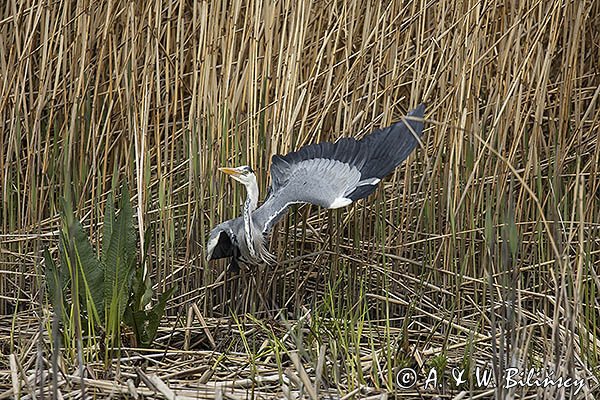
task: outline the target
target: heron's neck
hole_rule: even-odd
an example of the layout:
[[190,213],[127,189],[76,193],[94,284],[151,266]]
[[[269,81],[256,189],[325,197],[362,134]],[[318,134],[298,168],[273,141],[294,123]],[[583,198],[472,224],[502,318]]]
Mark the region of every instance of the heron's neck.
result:
[[247,198],[244,205],[243,210],[243,214],[245,238],[249,253],[252,258],[256,258],[257,254],[256,250],[254,246],[254,234],[253,230],[254,228],[254,224],[252,218],[252,212],[256,209],[258,201],[258,186],[256,182],[252,182],[246,186],[247,192]]
[[247,192],[247,196],[244,207],[244,213],[249,213],[249,214],[257,208],[258,199],[259,193],[258,186],[256,182],[253,183],[246,186]]

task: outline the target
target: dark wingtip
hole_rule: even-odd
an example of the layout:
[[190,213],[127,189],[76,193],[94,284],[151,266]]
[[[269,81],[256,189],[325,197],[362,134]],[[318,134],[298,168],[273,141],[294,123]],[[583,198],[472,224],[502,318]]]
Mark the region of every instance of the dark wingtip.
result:
[[425,117],[424,116],[425,109],[425,105],[424,103],[420,103],[419,105],[408,113],[407,116],[413,116],[421,118]]
[[403,122],[410,127],[413,132],[417,134],[417,136],[421,136],[423,132],[424,124],[424,119],[425,107],[424,103],[420,103],[418,106],[409,112],[407,114],[408,119]]

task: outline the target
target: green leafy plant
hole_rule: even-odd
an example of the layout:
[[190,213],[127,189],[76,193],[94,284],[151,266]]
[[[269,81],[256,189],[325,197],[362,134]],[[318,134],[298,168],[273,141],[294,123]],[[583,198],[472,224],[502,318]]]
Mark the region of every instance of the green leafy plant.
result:
[[[160,295],[157,302],[152,306],[150,305],[153,297],[152,283],[148,275],[144,276],[144,268],[137,268],[132,283],[130,301],[125,310],[124,317],[125,323],[133,329],[137,344],[143,347],[149,346],[155,338],[166,304],[177,287],[175,285]],[[150,238],[149,231],[147,231],[144,242],[146,246],[150,243]],[[148,251],[147,247],[144,250],[144,259],[140,265],[144,265]]]
[[[138,262],[138,253],[135,229],[133,223],[133,212],[129,199],[128,191],[125,186],[122,193],[118,216],[115,210],[113,196],[109,196],[106,204],[100,257],[98,257],[80,222],[75,217],[66,201],[63,205],[64,211],[59,243],[60,265],[56,264],[47,249],[44,253],[46,268],[45,272],[49,298],[56,312],[66,326],[71,326],[76,317],[83,331],[92,336],[97,326],[103,331],[106,341],[104,348],[109,351],[120,346],[121,326],[123,322],[130,326],[135,336],[135,346],[149,346],[155,337],[168,300],[176,288],[172,287],[160,296],[155,304],[151,305],[153,295],[152,284],[143,267],[148,251],[148,246],[144,247],[142,260]],[[65,329],[66,336],[78,329]]]

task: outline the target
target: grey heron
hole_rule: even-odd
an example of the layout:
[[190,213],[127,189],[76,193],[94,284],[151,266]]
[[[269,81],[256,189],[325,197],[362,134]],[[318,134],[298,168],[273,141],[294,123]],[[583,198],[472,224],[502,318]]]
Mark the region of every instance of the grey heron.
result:
[[274,154],[271,165],[271,186],[265,202],[258,208],[259,191],[256,176],[250,166],[218,169],[244,185],[247,192],[247,197],[240,217],[226,221],[216,226],[210,233],[207,245],[207,260],[231,257],[230,269],[237,270],[240,262],[249,265],[274,262],[275,258],[268,251],[267,238],[272,228],[285,214],[291,204],[308,203],[331,209],[343,207],[374,192],[380,180],[389,174],[406,159],[417,145],[423,129],[423,118],[425,108],[422,104],[408,113],[406,118],[388,127],[374,131],[360,140],[342,138],[334,143],[327,142],[309,145],[284,156]]

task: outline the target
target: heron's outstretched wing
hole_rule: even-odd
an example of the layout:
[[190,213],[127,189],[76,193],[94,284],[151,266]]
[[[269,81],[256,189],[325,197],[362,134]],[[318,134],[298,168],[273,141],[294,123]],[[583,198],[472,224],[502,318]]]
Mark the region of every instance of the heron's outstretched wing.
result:
[[408,118],[386,128],[376,130],[359,141],[351,138],[343,138],[334,143],[323,143],[306,146],[285,156],[276,155],[272,157],[271,172],[271,190],[266,202],[252,214],[255,224],[265,233],[269,232],[274,224],[283,216],[291,204],[300,203],[309,203],[332,209],[345,206],[374,192],[379,181],[394,170],[412,151],[416,147],[423,128],[424,104],[409,112]]

